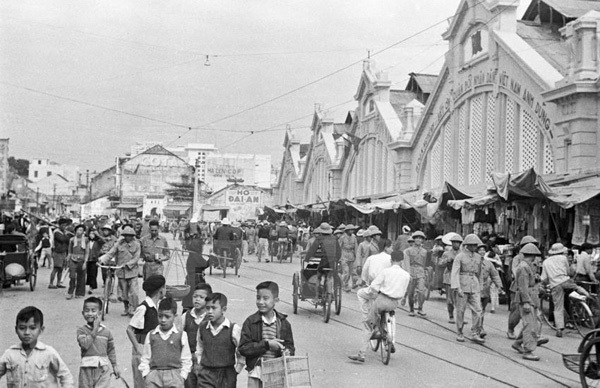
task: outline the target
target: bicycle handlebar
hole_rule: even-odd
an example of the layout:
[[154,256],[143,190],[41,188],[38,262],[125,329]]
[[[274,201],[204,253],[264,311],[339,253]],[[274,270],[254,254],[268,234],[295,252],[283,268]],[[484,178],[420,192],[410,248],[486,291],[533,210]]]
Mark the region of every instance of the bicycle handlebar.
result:
[[124,265],[118,266],[103,265],[99,263],[97,263],[97,265],[99,268],[112,269],[120,269],[124,267]]

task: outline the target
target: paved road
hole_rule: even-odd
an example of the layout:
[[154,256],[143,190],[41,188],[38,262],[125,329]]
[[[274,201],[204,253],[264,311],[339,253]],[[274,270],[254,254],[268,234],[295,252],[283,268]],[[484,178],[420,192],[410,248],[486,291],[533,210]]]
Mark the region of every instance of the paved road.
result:
[[[255,257],[251,256],[248,263],[243,264],[239,278],[229,274],[225,279],[218,274],[206,277],[215,290],[226,294],[229,299],[228,318],[241,324],[247,316],[254,312],[255,285],[262,281],[270,279],[279,283],[281,292],[278,310],[290,316],[298,354],[309,354],[313,387],[369,387],[375,384],[384,387],[406,386],[447,387],[579,387],[578,375],[563,368],[561,353],[574,353],[581,339],[576,332],[568,332],[564,338],[556,338],[550,329],[544,326],[544,333],[550,337],[550,343],[540,348],[538,352],[542,359],[536,363],[523,360],[510,348],[511,342],[505,336],[507,317],[506,306],[502,306],[493,314],[487,314],[485,323],[488,334],[485,346],[455,342],[454,326],[446,323],[445,301],[434,292],[425,306],[427,319],[408,316],[405,310],[400,309],[397,314],[397,350],[387,367],[382,364],[375,353],[369,353],[365,364],[357,364],[347,359],[347,355],[356,352],[360,341],[360,312],[355,293],[344,293],[342,313],[325,325],[319,312],[308,302],[300,302],[297,316],[292,313],[291,277],[301,267],[297,259],[292,263],[257,263]],[[75,337],[76,328],[84,323],[81,315],[82,299],[66,301],[64,291],[47,289],[49,270],[41,267],[37,290],[30,292],[27,284],[6,290],[0,298],[0,349],[5,349],[17,340],[14,330],[14,319],[18,310],[27,305],[37,305],[46,315],[46,330],[40,339],[57,349],[75,376],[78,370],[79,353]],[[106,323],[116,336],[117,356],[127,381],[131,382],[130,359],[130,346],[125,331],[128,319],[120,316],[121,306],[111,312]],[[167,276],[170,284],[183,283],[183,271],[173,265]],[[246,387],[246,371],[239,375],[238,386]],[[0,388],[6,387],[6,381],[2,379]]]

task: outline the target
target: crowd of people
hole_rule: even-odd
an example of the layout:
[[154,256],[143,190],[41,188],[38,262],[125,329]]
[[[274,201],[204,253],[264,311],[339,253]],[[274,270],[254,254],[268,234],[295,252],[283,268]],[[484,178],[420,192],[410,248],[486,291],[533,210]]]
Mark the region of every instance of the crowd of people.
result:
[[[471,234],[449,233],[429,241],[422,231],[411,231],[407,225],[395,240],[384,238],[384,234],[375,224],[362,228],[351,224],[334,227],[325,222],[311,230],[306,224],[284,221],[234,222],[224,219],[217,223],[176,224],[189,251],[188,276],[207,267],[201,255],[205,241],[240,240],[245,257],[255,252],[258,262],[267,261],[272,249],[302,249],[307,259],[319,257],[319,282],[325,282],[339,274],[344,292],[355,290],[363,317],[364,331],[358,352],[349,356],[352,361],[364,362],[369,341],[377,336],[379,314],[407,304],[408,316],[427,318],[425,307],[427,293],[436,288],[445,297],[449,323],[456,325],[456,341],[485,344],[484,317],[487,306],[497,307],[499,295],[505,295],[509,303],[507,338],[513,340],[512,346],[525,360],[537,361],[536,348],[550,340],[541,335],[540,287],[548,287],[552,294],[557,337],[562,337],[565,324],[565,294],[589,298],[589,293],[577,281],[597,282],[591,247],[583,246],[576,260],[564,245],[557,241],[544,255],[535,237],[523,236],[510,261],[503,260],[494,239]],[[227,296],[213,291],[209,284],[190,282],[193,291],[184,300],[180,327],[174,324],[178,305],[165,291],[164,263],[170,256],[167,240],[160,235],[161,225],[157,220],[115,220],[95,218],[76,224],[62,216],[54,222],[38,223],[20,220],[8,223],[4,232],[26,235],[40,265],[51,268],[49,288],[66,288],[66,299],[84,298],[82,314],[86,324],[78,329],[77,338],[82,357],[79,379],[79,387],[110,387],[110,369],[118,378],[121,372],[115,356],[115,344],[111,332],[99,319],[104,301],[91,295],[98,286],[98,264],[115,266],[118,285],[118,298],[123,304],[123,315],[131,318],[126,332],[132,344],[132,366],[135,387],[234,387],[244,364],[249,374],[248,387],[261,387],[261,360],[295,353],[291,327],[285,315],[274,310],[279,294],[277,283],[267,281],[257,285],[257,312],[246,319],[242,327],[226,319]],[[16,320],[16,330],[20,343],[8,349],[0,359],[0,377],[6,375],[10,383],[39,377],[27,362],[32,359],[47,372],[44,376],[50,383],[73,387],[73,376],[54,349],[37,340],[44,328],[43,312],[31,306],[19,311]],[[471,311],[470,333],[464,333],[466,308]],[[138,277],[143,279],[144,300],[138,296]],[[106,281],[107,272],[102,270],[102,280]],[[62,284],[68,275],[68,288]],[[514,332],[521,321],[520,333]]]

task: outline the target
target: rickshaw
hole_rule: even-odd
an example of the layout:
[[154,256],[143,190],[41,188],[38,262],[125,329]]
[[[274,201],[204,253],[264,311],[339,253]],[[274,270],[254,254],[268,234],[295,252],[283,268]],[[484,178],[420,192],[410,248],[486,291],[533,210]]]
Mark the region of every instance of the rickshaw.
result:
[[[318,249],[314,257],[307,260],[305,251],[301,253],[300,261],[301,271],[294,273],[292,281],[293,293],[293,313],[297,314],[299,300],[311,302],[316,308],[323,306],[323,319],[325,323],[329,323],[332,301],[334,304],[335,314],[339,315],[341,311],[342,301],[342,279],[339,271],[328,268],[322,268],[323,274],[319,275],[318,268],[321,260],[326,260],[324,253]],[[325,277],[324,284],[321,284],[320,276]],[[336,269],[340,266],[336,262]]]
[[36,285],[38,265],[37,261],[28,249],[28,242],[26,236],[9,234],[7,235],[0,235],[0,289],[19,284],[20,279],[29,282],[30,291],[34,291]]
[[585,388],[590,387],[594,387],[600,385],[600,329],[596,329],[588,333],[581,341],[576,354],[563,354],[562,356],[565,367],[570,370],[579,374],[581,386]]
[[242,260],[242,240],[213,240],[213,247],[208,259],[209,267],[209,274],[212,275],[213,266],[214,268],[223,270],[223,277],[226,278],[226,270],[228,267],[234,269],[235,275],[238,275]]

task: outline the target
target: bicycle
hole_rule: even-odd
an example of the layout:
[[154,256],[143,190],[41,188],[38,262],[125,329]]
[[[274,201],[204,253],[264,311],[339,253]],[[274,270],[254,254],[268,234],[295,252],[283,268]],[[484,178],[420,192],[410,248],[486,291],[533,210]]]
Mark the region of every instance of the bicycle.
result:
[[382,361],[384,365],[388,365],[392,353],[395,352],[395,329],[396,325],[395,318],[395,311],[382,311],[380,314],[380,318],[376,328],[373,332],[370,342],[371,349],[375,352],[379,349],[380,351]]
[[[105,319],[105,314],[108,314],[109,310],[109,304],[111,301],[110,297],[113,293],[115,274],[116,270],[124,267],[124,265],[119,266],[103,265],[97,262],[97,266],[102,269],[107,269],[106,280],[104,287],[103,298],[103,304],[101,314],[101,318],[103,322]],[[113,300],[114,303],[116,300]]]
[[286,241],[279,241],[278,244],[278,249],[277,256],[280,264],[289,257],[291,263],[292,254],[290,254],[290,248],[291,242],[289,239]]
[[[568,295],[569,302],[565,309],[565,328],[573,328],[583,337],[596,328],[596,323],[599,317],[597,313],[598,311],[598,303],[596,294],[590,294],[590,297],[582,299],[572,294]],[[540,290],[540,309],[543,319],[552,329],[557,330],[554,320],[554,305],[552,300],[552,296],[549,286]],[[593,306],[596,315],[591,311]]]

